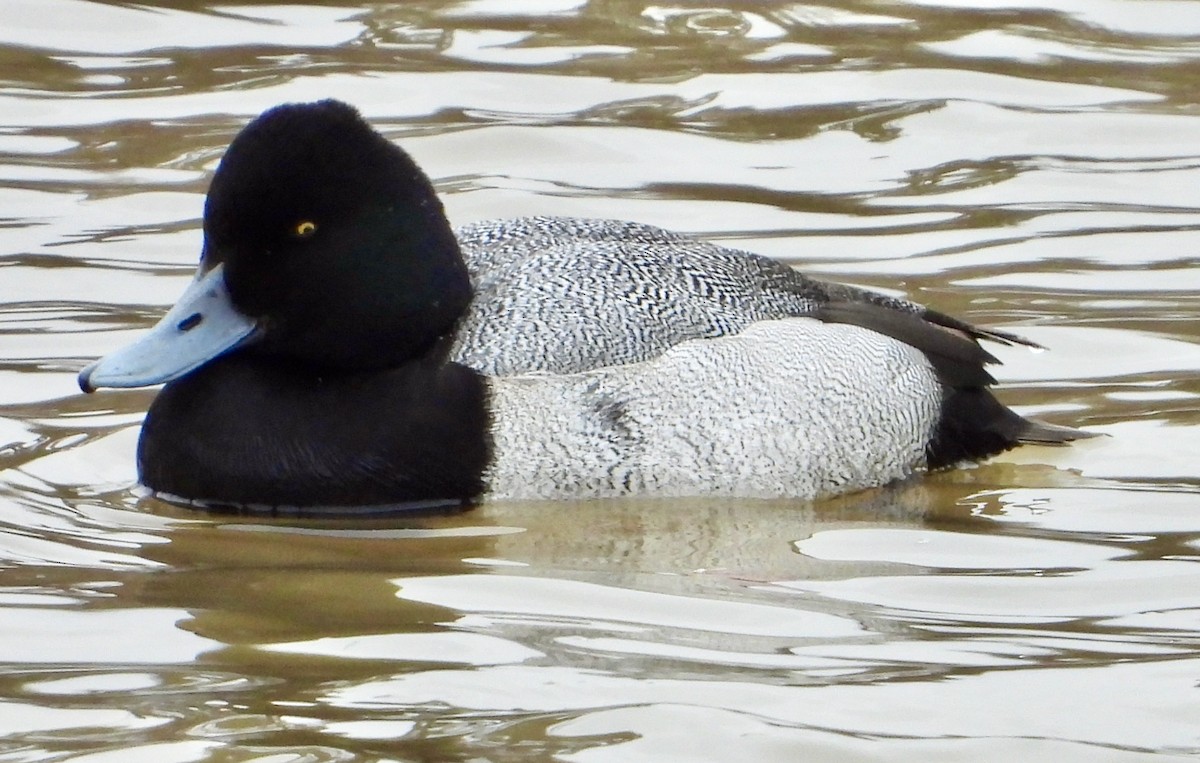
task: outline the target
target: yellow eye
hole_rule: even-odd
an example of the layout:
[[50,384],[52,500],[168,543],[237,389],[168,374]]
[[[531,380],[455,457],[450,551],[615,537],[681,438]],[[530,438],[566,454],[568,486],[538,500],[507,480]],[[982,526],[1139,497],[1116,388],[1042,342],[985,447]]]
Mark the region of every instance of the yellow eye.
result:
[[309,237],[315,233],[317,229],[317,226],[314,222],[307,220],[297,223],[293,229],[293,234],[299,238],[305,238]]

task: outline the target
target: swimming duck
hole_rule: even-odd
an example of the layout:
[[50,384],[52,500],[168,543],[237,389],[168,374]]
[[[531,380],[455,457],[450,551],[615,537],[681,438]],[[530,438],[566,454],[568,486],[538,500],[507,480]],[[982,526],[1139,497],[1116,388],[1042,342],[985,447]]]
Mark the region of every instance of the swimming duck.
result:
[[160,495],[206,504],[258,507],[358,506],[415,502],[627,496],[789,496],[810,499],[888,483],[919,471],[986,457],[1024,442],[1067,442],[1086,433],[1025,419],[994,399],[985,365],[996,361],[977,341],[1032,344],[1009,333],[982,329],[908,301],[808,277],[774,260],[632,222],[542,217],[486,222],[452,230],[431,183],[411,158],[343,102],[327,101],[275,106],[238,133],[215,171],[204,207],[202,256],[196,277],[174,307],[139,341],[88,366],[79,375],[82,390],[165,384],[147,413],[138,445],[139,479]]

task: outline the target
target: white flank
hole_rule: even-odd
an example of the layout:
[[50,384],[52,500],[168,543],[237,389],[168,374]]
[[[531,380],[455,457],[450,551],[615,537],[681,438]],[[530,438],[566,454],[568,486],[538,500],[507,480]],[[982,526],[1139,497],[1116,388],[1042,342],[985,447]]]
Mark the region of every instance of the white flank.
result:
[[852,325],[828,324],[804,317],[756,322],[737,335],[683,342],[649,361],[566,375],[530,374],[490,379],[494,415],[495,461],[488,474],[490,499],[557,499],[630,495],[652,497],[712,496],[816,498],[887,483],[907,475],[924,465],[924,450],[938,422],[941,392],[932,368],[920,351],[877,333]]

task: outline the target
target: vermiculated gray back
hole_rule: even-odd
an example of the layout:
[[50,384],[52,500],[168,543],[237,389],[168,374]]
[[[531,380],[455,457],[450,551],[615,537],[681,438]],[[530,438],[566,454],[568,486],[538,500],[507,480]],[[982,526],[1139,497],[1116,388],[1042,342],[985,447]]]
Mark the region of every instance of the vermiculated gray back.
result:
[[919,306],[845,286],[817,281],[769,258],[708,243],[646,225],[620,221],[535,217],[480,223],[464,227],[457,234],[477,295],[460,323],[451,358],[490,375],[503,375],[534,371],[569,373],[650,359],[682,341],[735,334],[756,321],[810,315],[817,306],[833,299],[877,302],[909,312],[920,311]]

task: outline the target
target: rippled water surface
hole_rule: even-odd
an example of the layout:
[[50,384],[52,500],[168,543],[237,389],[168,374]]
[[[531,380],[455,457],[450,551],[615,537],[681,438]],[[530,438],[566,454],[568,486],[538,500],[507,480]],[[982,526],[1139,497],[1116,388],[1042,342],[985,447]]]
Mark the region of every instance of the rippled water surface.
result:
[[[291,4],[2,0],[0,28],[0,761],[184,762],[425,761],[1166,760],[1200,754],[1200,94],[1200,3],[1187,0],[958,0],[666,3],[566,0]],[[241,519],[186,512],[136,494],[132,446],[151,391],[77,393],[78,368],[149,326],[182,289],[199,254],[198,224],[207,178],[238,127],[273,103],[330,96],[345,98],[413,153],[439,185],[453,222],[529,213],[621,217],[680,229],[786,259],[813,273],[888,290],[1045,343],[1048,354],[1001,347],[1003,398],[1022,411],[1111,434],[1068,449],[1025,448],[981,466],[824,503],[701,501],[487,506],[458,516],[344,521]]]

